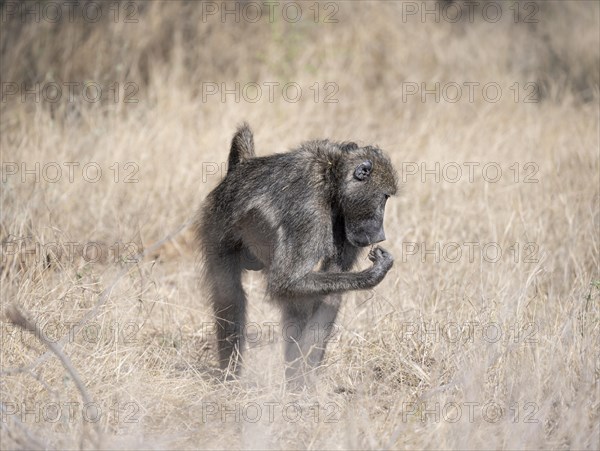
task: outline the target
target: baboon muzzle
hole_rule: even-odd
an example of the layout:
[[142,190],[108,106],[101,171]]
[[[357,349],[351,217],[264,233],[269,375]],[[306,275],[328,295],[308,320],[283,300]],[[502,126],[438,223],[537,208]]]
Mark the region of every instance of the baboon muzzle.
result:
[[375,244],[386,240],[386,238],[383,227],[382,227],[376,235],[375,235],[371,241],[371,244]]

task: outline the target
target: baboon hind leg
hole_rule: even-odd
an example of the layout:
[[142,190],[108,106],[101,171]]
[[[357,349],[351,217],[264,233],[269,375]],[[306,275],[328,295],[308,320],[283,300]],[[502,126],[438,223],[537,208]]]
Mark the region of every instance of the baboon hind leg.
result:
[[205,261],[206,265],[204,275],[215,317],[220,367],[224,370],[229,368],[236,376],[240,371],[240,358],[244,343],[243,334],[246,318],[246,298],[241,279],[242,268],[239,253],[229,253],[225,255],[208,255]]
[[312,302],[311,308],[305,309],[296,309],[292,306],[286,307],[283,313],[283,328],[285,345],[286,379],[292,387],[301,387],[307,385],[310,379],[314,374],[314,370],[321,364],[327,344],[334,332],[334,323],[341,303],[341,295],[331,295],[324,299],[317,299]]

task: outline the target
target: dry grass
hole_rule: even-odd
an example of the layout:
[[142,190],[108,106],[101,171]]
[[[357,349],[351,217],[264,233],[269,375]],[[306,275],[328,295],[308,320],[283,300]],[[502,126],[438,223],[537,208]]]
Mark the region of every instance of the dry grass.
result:
[[[203,23],[199,4],[176,2],[135,3],[138,23],[67,21],[59,24],[2,22],[2,83],[94,82],[122,88],[119,101],[88,102],[80,95],[53,103],[11,96],[1,102],[0,141],[2,154],[1,279],[3,308],[14,303],[54,341],[87,317],[88,324],[67,336],[63,350],[101,410],[99,440],[75,385],[56,357],[48,354],[39,339],[9,323],[3,311],[0,444],[4,450],[41,445],[50,448],[431,448],[477,449],[550,448],[596,449],[600,442],[600,420],[599,127],[599,3],[572,1],[540,4],[536,24],[514,23],[510,3],[503,3],[503,18],[495,24],[481,19],[479,8],[474,23],[402,19],[403,2],[339,3],[338,23],[313,23],[309,4],[303,4],[305,21],[221,22],[213,16]],[[265,298],[263,281],[256,272],[246,276],[251,321],[260,324],[262,333],[249,350],[243,380],[223,383],[216,375],[210,310],[196,281],[194,248],[188,229],[162,244],[158,242],[185,222],[220,177],[206,173],[226,160],[228,144],[236,124],[244,119],[253,126],[259,154],[283,151],[308,138],[325,137],[380,144],[404,175],[403,194],[389,204],[386,219],[387,247],[396,257],[395,267],[376,290],[347,295],[317,388],[298,395],[282,388],[281,340],[267,337],[268,323],[278,321],[277,313]],[[297,82],[304,92],[300,102],[286,102],[277,89],[272,103],[265,97],[256,103],[212,96],[202,102],[202,83]],[[402,83],[498,82],[504,93],[496,104],[484,100],[479,89],[470,103],[465,89],[458,103],[402,96]],[[458,162],[464,173],[457,183],[409,174],[415,166]],[[21,162],[31,169],[57,161],[64,174],[55,184],[29,173],[21,182]],[[482,179],[481,168],[492,161],[502,167],[502,178],[494,184]],[[95,161],[103,171],[99,182],[84,181],[80,167]],[[482,246],[495,242],[504,252],[498,263],[481,258]],[[122,102],[126,82],[136,82],[138,103]],[[337,84],[336,103],[323,103],[325,81]],[[439,242],[441,254],[410,254],[414,242],[431,249]],[[535,82],[537,103],[524,103],[526,82]],[[124,183],[128,161],[137,164],[136,183]],[[136,264],[127,256],[144,248],[147,255]],[[71,184],[65,162],[79,162]],[[470,183],[465,162],[479,163]],[[448,243],[461,243],[462,256],[458,259]],[[534,183],[523,183],[523,177],[537,167]],[[97,260],[89,243],[97,243],[104,256]],[[317,81],[321,87],[317,103],[310,88]],[[477,243],[473,259],[468,259],[468,242]],[[514,102],[512,84],[519,83],[519,102]],[[514,162],[519,162],[519,183],[514,182]],[[119,182],[110,167],[119,162]]]

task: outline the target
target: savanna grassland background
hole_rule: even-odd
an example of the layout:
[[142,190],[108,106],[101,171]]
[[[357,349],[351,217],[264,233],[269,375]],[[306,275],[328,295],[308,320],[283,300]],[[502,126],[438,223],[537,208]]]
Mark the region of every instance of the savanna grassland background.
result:
[[[591,1],[479,3],[475,4],[423,2],[304,2],[299,4],[265,4],[168,1],[80,2],[73,7],[51,2],[3,2],[0,30],[2,94],[0,128],[2,170],[1,199],[1,448],[280,448],[597,449],[600,443],[599,102],[600,68],[600,3]],[[259,155],[288,150],[306,139],[327,138],[377,144],[387,151],[399,173],[403,192],[387,204],[385,247],[396,257],[393,269],[375,290],[347,294],[315,388],[296,394],[284,390],[278,313],[266,298],[260,273],[245,275],[251,325],[243,378],[224,383],[217,370],[211,312],[196,276],[197,248],[188,224],[196,208],[222,176],[234,127],[245,119],[252,126]],[[11,323],[14,304],[39,331],[33,335]],[[42,341],[58,344],[64,365]],[[224,8],[240,11],[238,23],[234,14],[220,16]],[[72,379],[79,377],[85,389],[77,389]],[[262,5],[262,16],[256,21],[256,5]]]

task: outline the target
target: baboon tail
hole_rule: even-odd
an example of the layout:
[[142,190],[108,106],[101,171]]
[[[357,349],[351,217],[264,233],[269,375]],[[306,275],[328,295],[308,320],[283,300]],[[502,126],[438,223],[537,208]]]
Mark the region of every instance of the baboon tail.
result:
[[228,163],[228,173],[232,172],[238,164],[255,156],[253,134],[248,124],[244,121],[238,128],[232,140]]

